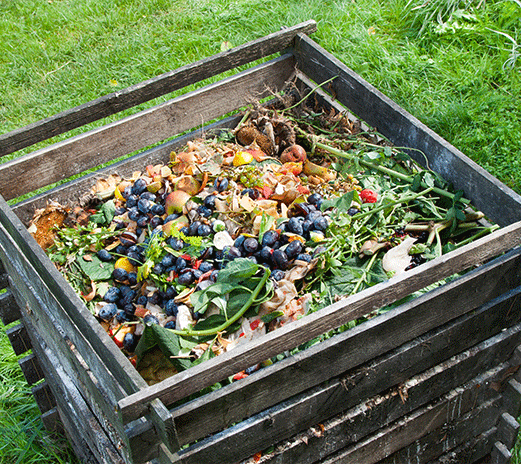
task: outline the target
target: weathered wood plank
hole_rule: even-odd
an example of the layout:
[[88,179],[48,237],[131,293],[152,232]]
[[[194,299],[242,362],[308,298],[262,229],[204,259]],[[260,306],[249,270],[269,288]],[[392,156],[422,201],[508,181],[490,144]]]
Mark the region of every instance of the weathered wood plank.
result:
[[[320,344],[294,358],[287,359],[248,378],[193,401],[172,411],[182,443],[189,443],[273,405],[328,378],[333,371],[337,376],[344,371],[411,340],[449,320],[475,308],[512,286],[500,278],[501,274],[511,277],[519,264],[517,259],[500,272],[490,266],[467,275],[461,282],[456,282],[368,322],[348,332]],[[512,303],[519,299],[521,288],[507,295],[491,308],[487,307],[478,313],[491,314],[491,328],[497,323],[505,327],[502,317],[508,315]],[[463,296],[467,296],[467,302],[447,307],[447,301],[460,301]],[[491,284],[496,280],[505,282],[505,286],[492,289]],[[443,338],[440,345],[443,351],[446,342]],[[479,318],[472,327],[480,325]],[[481,292],[471,292],[476,288],[480,288]],[[345,397],[337,404],[345,404]],[[276,388],[283,383],[284,389]],[[420,356],[426,350],[420,349]],[[391,370],[404,366],[394,366]]]
[[520,426],[517,420],[510,413],[505,412],[502,413],[497,425],[497,439],[503,443],[509,449],[513,448],[514,446],[519,432]]
[[[106,333],[61,274],[49,260],[45,253],[35,241],[1,196],[0,197],[0,232],[0,249],[8,244],[19,249],[7,258],[8,254],[4,251],[4,259],[8,259],[9,263],[5,262],[6,267],[15,257],[19,262],[26,261],[31,265],[19,265],[19,269],[24,269],[32,273],[30,278],[26,278],[26,283],[33,281],[43,283],[42,291],[44,296],[49,296],[47,303],[54,305],[59,301],[60,314],[64,312],[63,321],[68,323],[69,318],[72,332],[78,335],[80,344],[82,336],[88,342],[89,348],[82,349],[82,353],[91,369],[109,370],[111,374],[106,378],[115,377],[123,389],[127,392],[134,392],[145,386],[145,382],[135,369],[129,369],[129,362],[118,347],[113,343],[109,343],[109,339]],[[104,375],[96,375],[101,383],[105,382]]]
[[504,407],[505,411],[506,411],[515,417],[518,417],[521,412],[521,383],[514,379],[510,379],[507,384],[505,391],[503,395]]
[[[326,444],[329,449],[357,443],[361,437],[394,420],[429,401],[434,400],[449,390],[470,380],[480,372],[505,361],[521,338],[521,323],[482,343],[466,352],[455,355],[453,359],[435,366],[427,361],[417,362],[418,358],[432,357],[435,363],[444,356],[441,352],[447,349],[443,341],[461,335],[463,341],[464,322],[463,317],[459,324],[453,324],[450,329],[460,328],[448,335],[449,330],[440,331],[431,337],[418,340],[414,345],[409,344],[380,359],[323,386],[305,392],[259,414],[207,440],[200,441],[195,445],[179,453],[179,462],[185,464],[209,461],[232,462],[241,457],[236,454],[239,448],[243,454],[252,454],[319,422],[323,421],[350,407],[355,408],[349,417],[333,428],[334,432]],[[491,372],[485,378],[479,377],[475,384],[482,386],[478,390],[483,394],[491,393],[496,396],[496,390],[483,387],[488,376],[498,377],[497,372]],[[425,363],[433,368],[415,378],[409,378],[425,370]],[[432,346],[428,357],[423,349],[424,345]],[[297,454],[299,463],[308,463],[302,456]],[[376,392],[381,393],[380,399],[371,400]],[[465,343],[472,344],[473,340],[467,339],[461,346],[467,348]],[[386,399],[390,395],[389,403],[384,404],[381,398]],[[393,393],[386,392],[392,388],[398,388]],[[501,370],[502,375],[509,366],[505,366]],[[402,397],[408,399],[401,404]],[[403,366],[403,376],[399,370]]]
[[98,418],[94,415],[92,406],[87,405],[84,396],[90,394],[86,389],[80,390],[65,370],[66,361],[59,356],[59,351],[53,346],[46,343],[37,330],[33,330],[26,318],[23,322],[28,325],[28,332],[32,341],[33,351],[36,355],[46,375],[46,380],[50,387],[57,402],[56,407],[73,443],[81,443],[82,448],[75,450],[78,455],[88,457],[94,455],[96,460],[91,461],[96,464],[124,464],[120,454],[117,449],[124,453],[129,449],[114,431],[114,425],[109,421],[100,423],[102,416],[98,414]]
[[316,22],[311,20],[284,29],[210,57],[198,61],[150,79],[39,121],[17,130],[0,135],[0,157],[70,130],[130,108],[226,71],[278,52],[292,45],[295,36],[299,33],[309,34],[316,31]]
[[299,69],[316,82],[320,83],[337,76],[329,86],[336,98],[359,117],[375,128],[398,146],[410,147],[422,151],[423,155],[411,150],[409,155],[424,165],[423,153],[427,158],[431,169],[453,184],[455,188],[464,190],[466,197],[472,199],[474,205],[489,217],[502,226],[521,220],[521,196],[501,183],[486,171],[378,90],[309,38],[301,34],[296,39],[295,50]]
[[47,432],[52,436],[58,434],[64,434],[63,424],[61,421],[57,408],[55,406],[41,415],[41,419],[44,426]]
[[501,442],[497,441],[494,445],[491,454],[490,464],[510,464],[512,455],[509,449]]
[[[13,281],[13,292],[19,295],[18,300],[25,302],[26,306],[23,311],[25,320],[41,330],[41,334],[48,343],[54,344],[57,350],[75,366],[75,374],[86,383],[91,376],[90,371],[94,374],[96,379],[102,379],[91,386],[92,390],[102,392],[109,404],[111,409],[124,394],[120,385],[102,360],[92,351],[91,344],[78,330],[63,310],[60,304],[40,279],[38,274],[30,264],[25,259],[20,250],[9,240],[4,228],[0,225],[0,254],[10,257],[10,262],[6,265],[10,270],[11,277]],[[80,348],[84,359],[79,359],[77,353]],[[106,336],[106,343],[111,343],[110,337]],[[92,316],[92,324],[98,324],[96,320]]]
[[235,127],[240,120],[241,116],[229,117],[172,140],[103,168],[95,172],[60,185],[48,191],[19,203],[12,207],[13,212],[19,217],[23,224],[28,226],[36,209],[44,208],[51,199],[61,204],[66,205],[88,191],[98,178],[104,178],[115,172],[122,177],[130,177],[135,170],[142,170],[145,166],[169,162],[170,153],[183,146],[189,141],[206,134],[216,132],[221,129]]
[[0,260],[0,290],[2,290],[8,287],[9,283],[8,276],[7,272],[6,272],[2,262]]
[[[295,62],[292,55],[288,54],[223,80],[120,120],[7,162],[0,165],[0,194],[8,200],[80,173],[127,154],[161,141],[228,113],[248,104],[253,100],[261,99],[282,88],[294,73]],[[16,188],[12,187],[11,179],[16,179]]]
[[10,289],[6,289],[4,293],[0,294],[0,317],[4,325],[7,325],[20,319],[20,310],[16,302]]
[[491,444],[494,440],[496,432],[496,427],[491,427],[490,429],[465,443],[439,457],[439,458],[429,463],[430,464],[469,464],[478,462],[483,464],[485,463],[481,459],[490,453]]
[[[284,462],[297,462],[301,464],[311,464],[322,458],[338,451],[343,447],[354,444],[365,436],[411,412],[415,409],[443,395],[451,389],[468,382],[468,389],[479,390],[480,403],[497,396],[497,392],[491,385],[497,383],[508,369],[508,365],[504,363],[485,371],[491,364],[490,354],[494,349],[494,345],[490,345],[476,354],[464,353],[465,358],[458,356],[410,379],[385,393],[371,398],[359,398],[360,404],[326,421],[322,421],[323,426],[317,434],[318,427],[313,427],[278,445],[273,453],[263,456],[262,463],[280,464]],[[474,366],[469,369],[469,364],[475,362],[480,363],[483,358],[487,359],[482,367]],[[332,391],[331,403],[344,400]],[[242,464],[252,464],[250,459]],[[465,375],[460,375],[463,370]],[[348,394],[344,393],[346,399]],[[313,411],[308,415],[312,416]]]
[[44,374],[37,358],[33,353],[24,357],[18,361],[23,374],[28,384],[32,385],[44,378]]
[[9,339],[14,352],[17,355],[23,354],[31,349],[31,343],[26,330],[25,326],[23,324],[19,324],[6,330],[6,333]]
[[173,376],[160,383],[128,396],[119,402],[120,412],[125,422],[139,417],[143,412],[148,401],[159,397],[166,406],[192,393],[196,392],[244,369],[287,350],[292,349],[304,342],[350,321],[402,298],[440,279],[461,271],[511,248],[521,240],[521,223],[498,230],[484,239],[481,239],[394,278],[387,282],[378,284],[351,297],[342,300],[268,334],[256,341],[237,347],[231,352],[225,353],[204,363]]
[[[452,392],[436,403],[423,408],[387,427],[370,437],[322,461],[321,464],[330,464],[338,462],[355,462],[359,464],[373,464],[384,459],[405,446],[409,445],[427,433],[443,426],[453,410],[459,408],[463,411],[467,411],[475,405],[472,397],[467,397],[462,393]],[[495,409],[496,419],[498,414],[497,407],[491,404],[485,405]]]
[[[58,316],[61,311],[60,307],[52,304],[52,300],[45,300],[47,288],[38,285],[39,281],[36,275],[31,279],[23,278],[17,279],[20,268],[13,267],[11,274],[14,282],[13,291],[17,298],[27,303],[27,311],[23,312],[22,317],[32,344],[33,352],[39,347],[48,347],[41,356],[47,356],[48,352],[53,352],[53,357],[58,359],[61,367],[74,381],[95,414],[114,435],[114,441],[120,442],[119,447],[128,447],[125,431],[123,427],[115,413],[116,400],[124,395],[121,387],[113,377],[112,373],[105,368],[101,360],[97,360],[89,344],[67,319],[64,315]],[[54,372],[53,366],[48,362],[48,358],[39,356],[39,360],[46,365],[46,372]],[[91,360],[93,364],[88,364],[78,350],[81,346],[85,354],[85,358]],[[8,264],[14,266],[16,257],[11,253],[12,261]],[[30,265],[26,263],[23,269],[30,270]],[[29,282],[36,285],[37,290]]]
[[498,399],[480,405],[474,410],[470,411],[461,418],[456,419],[456,421],[444,424],[437,429],[423,436],[414,442],[394,453],[388,457],[378,462],[378,464],[425,464],[434,459],[438,458],[446,452],[466,442],[472,437],[478,434],[485,432],[490,426],[496,422],[499,414]]
[[41,414],[43,414],[56,406],[56,401],[48,383],[45,381],[30,389],[34,397]]

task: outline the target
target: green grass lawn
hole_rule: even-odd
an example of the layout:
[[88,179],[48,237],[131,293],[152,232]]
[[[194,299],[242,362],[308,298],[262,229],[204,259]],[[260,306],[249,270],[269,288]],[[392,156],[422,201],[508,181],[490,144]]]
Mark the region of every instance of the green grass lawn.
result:
[[[256,0],[145,1],[127,0],[13,0],[0,3],[0,133],[5,133],[98,97],[219,52],[224,41],[235,46],[308,19],[317,20],[319,30],[312,36],[317,42],[511,188],[521,194],[521,50],[517,42],[521,24],[521,3],[517,0],[480,2],[447,0],[393,0],[381,2],[375,0],[339,1],[322,0],[271,2]],[[0,400],[1,408],[0,463],[55,463],[74,462],[69,450],[61,451],[46,444],[36,408],[2,329],[0,333],[2,348]],[[143,108],[165,100],[168,96],[139,107]]]

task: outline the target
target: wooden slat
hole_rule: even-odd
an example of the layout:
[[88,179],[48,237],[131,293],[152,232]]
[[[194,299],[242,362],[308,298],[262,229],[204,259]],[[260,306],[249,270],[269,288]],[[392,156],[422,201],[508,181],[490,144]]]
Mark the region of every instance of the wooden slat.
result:
[[6,289],[4,293],[0,294],[0,317],[4,325],[7,325],[20,319],[20,310],[16,302],[10,289]]
[[19,217],[23,224],[28,226],[36,209],[44,208],[51,199],[65,205],[89,191],[98,178],[106,178],[111,174],[116,173],[122,177],[129,177],[137,170],[142,170],[144,166],[169,162],[170,153],[185,145],[189,141],[209,133],[215,132],[221,129],[235,127],[240,120],[242,116],[229,117],[172,140],[103,168],[95,172],[60,185],[48,191],[16,204],[12,208],[13,212]]
[[0,290],[2,290],[8,287],[9,284],[7,272],[6,272],[2,262],[0,260]]
[[[249,104],[253,100],[262,99],[281,89],[294,73],[295,60],[291,54],[280,57],[236,75],[120,120],[12,160],[0,165],[0,194],[8,200],[61,180],[168,138]],[[12,184],[16,178],[16,187]]]
[[[489,217],[502,226],[521,220],[521,196],[501,183],[486,171],[378,90],[309,38],[300,34],[296,39],[295,50],[299,69],[318,84],[336,76],[329,86],[335,97],[354,113],[392,141],[395,145],[409,147],[421,150],[428,160],[431,169],[453,184],[455,188],[464,190],[466,197],[472,199],[474,205]],[[409,154],[423,165],[425,163],[423,155],[413,150]]]
[[428,464],[470,464],[480,462],[478,463],[483,464],[487,461],[481,461],[485,456],[490,453],[491,444],[493,443],[496,432],[496,427],[491,427],[490,429],[452,450],[444,454],[434,461],[432,461]]
[[29,385],[32,385],[44,378],[44,374],[42,370],[39,362],[37,358],[33,353],[22,358],[18,362],[26,380]]
[[58,412],[56,406],[55,406],[41,415],[41,419],[44,426],[47,432],[53,436],[57,434],[63,434],[64,432],[62,423]]
[[512,455],[509,449],[502,443],[498,441],[494,445],[491,454],[490,464],[510,464]]
[[213,56],[190,64],[119,91],[110,94],[6,134],[0,135],[0,157],[49,138],[132,107],[234,68],[278,52],[292,45],[296,33],[312,33],[316,31],[316,22],[311,20],[287,28]]
[[48,383],[45,381],[30,389],[35,399],[41,414],[43,414],[56,406],[56,401],[50,388]]
[[[329,449],[336,446],[341,447],[348,443],[356,443],[360,438],[417,407],[437,398],[449,390],[468,381],[485,370],[505,361],[521,338],[521,323],[476,346],[471,347],[475,340],[466,332],[467,318],[462,318],[455,323],[431,336],[417,340],[347,375],[324,386],[309,390],[281,404],[267,410],[234,427],[179,453],[179,463],[194,464],[198,462],[232,462],[240,457],[236,455],[239,448],[244,454],[252,454],[319,422],[323,421],[352,406],[355,411],[326,443]],[[386,398],[387,390],[397,386],[408,400],[401,404],[401,397],[391,398],[387,404],[382,404],[382,399],[370,400],[377,392]],[[461,340],[461,348],[468,348],[468,352],[459,353],[447,362],[432,366],[446,356],[459,351],[457,347],[448,352],[446,340]],[[486,324],[490,321],[483,317],[484,313],[480,311],[474,322]],[[433,368],[420,375],[427,365]],[[298,463],[308,463],[298,455]],[[415,375],[419,375],[417,379],[407,380]],[[483,385],[481,378],[476,384]],[[478,341],[483,335],[476,335]],[[429,347],[427,356],[425,346]],[[488,311],[494,313],[494,307]],[[481,386],[478,390],[487,390]],[[235,406],[229,405],[228,410]],[[369,419],[364,415],[369,413]]]
[[[248,378],[193,401],[172,411],[176,422],[181,443],[189,443],[210,433],[217,431],[317,384],[333,375],[337,375],[415,338],[428,331],[497,296],[501,287],[491,290],[490,286],[495,280],[502,281],[501,274],[511,276],[519,264],[516,259],[500,271],[489,266],[466,276],[462,282],[455,282],[399,308],[395,309],[352,330],[329,340],[297,356],[285,360]],[[510,315],[507,319],[513,323],[510,308],[515,301],[520,299],[521,287],[479,311],[493,328],[497,324],[502,327],[507,327],[507,321],[501,319],[505,316]],[[404,380],[403,363],[385,369],[399,374]],[[479,326],[475,335],[480,332],[480,318],[474,315],[476,323],[465,322],[461,324],[463,335],[465,323],[472,327]],[[462,295],[473,295],[479,299],[462,301]],[[443,351],[446,343],[445,336],[439,340]],[[447,306],[447,301],[459,301],[460,304]],[[427,358],[430,363],[426,369],[436,362],[434,358]],[[420,345],[418,351],[420,358],[425,350]],[[430,340],[429,350],[437,351]],[[481,288],[480,292],[471,293],[473,288]],[[345,405],[345,397],[337,403]],[[484,337],[494,335],[489,331]],[[504,291],[510,286],[505,282]],[[447,358],[452,351],[445,351]],[[386,382],[394,378],[387,376]],[[284,389],[276,388],[284,384]],[[327,392],[326,398],[333,393]]]
[[[450,384],[449,377],[455,373],[461,380],[459,373],[460,368],[468,370],[467,362],[482,360],[482,353],[476,359],[471,354],[461,365],[459,360],[453,359],[408,380],[398,388],[394,388],[382,395],[365,399],[358,405],[341,414],[322,423],[323,427],[314,426],[284,442],[279,442],[274,451],[262,457],[262,463],[298,462],[300,464],[311,464],[324,457],[338,451],[345,446],[353,445],[366,436],[433,400],[438,398],[447,392],[446,386]],[[480,372],[476,378],[472,379],[471,371],[468,371],[468,381],[472,383],[475,394],[480,388],[480,403],[497,396],[497,392],[490,385],[496,383],[509,368],[504,363],[486,372],[486,363],[482,369],[474,368],[474,372]],[[453,388],[459,385],[458,380],[452,380]],[[336,401],[338,396],[334,395],[331,401]],[[252,464],[249,459],[242,464]],[[478,432],[473,430],[472,436]],[[489,346],[486,350],[491,351]]]
[[19,324],[6,330],[6,333],[9,339],[13,349],[14,353],[17,355],[23,354],[31,349],[31,343],[26,330],[25,326],[23,324]]
[[463,418],[459,419],[452,423],[447,423],[384,459],[378,462],[378,464],[389,464],[404,463],[425,464],[439,457],[448,451],[467,441],[476,434],[485,432],[491,425],[495,423],[499,414],[498,407],[499,400],[498,399],[477,406],[476,410],[469,411]]
[[100,425],[101,416],[95,417],[92,406],[87,405],[84,396],[90,392],[79,390],[75,380],[68,375],[65,369],[66,361],[59,357],[59,352],[53,345],[49,346],[34,327],[25,319],[32,343],[33,349],[46,375],[46,380],[57,402],[57,409],[73,444],[81,443],[81,448],[75,447],[76,455],[88,457],[93,456],[97,459],[91,461],[96,464],[124,464],[118,449],[123,454],[128,451],[126,444],[114,430],[115,423],[109,422],[104,422]]
[[125,422],[132,420],[142,415],[148,402],[158,397],[167,405],[198,391],[250,366],[272,357],[283,351],[290,350],[304,342],[348,322],[389,304],[454,273],[459,272],[509,249],[521,240],[521,222],[497,231],[488,237],[481,239],[394,278],[387,282],[378,284],[351,297],[342,300],[268,334],[260,339],[236,348],[204,363],[173,376],[160,383],[128,396],[119,402],[120,412]]
[[[454,408],[459,408],[463,411],[468,410],[474,406],[472,399],[466,398],[462,393],[454,394],[442,399],[434,405],[425,407],[370,437],[345,450],[340,452],[333,456],[322,461],[321,464],[330,464],[340,462],[355,462],[359,464],[374,464],[402,448],[412,443],[425,433],[442,427]],[[491,418],[493,424],[498,414],[497,408],[492,404],[485,406],[493,408]]]
[[[110,339],[106,333],[68,283],[52,263],[7,204],[4,199],[0,197],[0,250],[8,246],[13,250],[8,253],[4,249],[3,253],[10,262],[4,262],[5,266],[12,265],[15,259],[18,263],[18,275],[25,275],[25,280],[21,279],[23,286],[30,286],[31,282],[39,286],[38,290],[42,292],[41,297],[38,292],[27,296],[37,300],[46,297],[45,303],[56,308],[57,316],[63,316],[62,324],[68,325],[65,329],[71,332],[67,337],[78,337],[73,341],[77,347],[86,341],[87,345],[83,348],[81,353],[101,385],[114,378],[126,392],[134,392],[147,384],[135,369],[130,369],[128,360],[114,343],[110,343]],[[116,394],[118,388],[109,387]],[[100,373],[107,371],[111,373],[107,375]],[[30,272],[30,276],[24,274]]]
[[519,432],[520,426],[517,420],[510,413],[504,412],[501,416],[498,422],[497,427],[497,439],[503,443],[504,443],[506,447],[510,449],[514,447],[517,437]]
[[[34,353],[38,345],[43,348],[47,347],[44,356],[50,351],[54,352],[53,357],[58,359],[61,366],[74,381],[98,418],[109,426],[109,430],[117,434],[115,440],[119,440],[128,447],[125,431],[116,414],[114,409],[117,399],[124,394],[120,386],[113,377],[112,373],[106,369],[101,361],[96,359],[88,342],[79,334],[71,323],[64,315],[59,316],[61,309],[45,299],[47,288],[40,285],[37,291],[29,282],[38,286],[38,278],[16,280],[17,273],[13,268],[12,277],[16,284],[12,287],[16,297],[27,301],[28,309],[23,315],[23,321],[31,341]],[[87,364],[77,349],[81,347],[92,364]],[[47,363],[47,371],[52,371],[48,359],[39,357],[40,362]],[[25,269],[29,269],[29,265],[25,264]]]
[[516,417],[518,417],[521,412],[521,383],[514,379],[510,379],[507,384],[505,391],[503,395],[504,407],[505,411]]

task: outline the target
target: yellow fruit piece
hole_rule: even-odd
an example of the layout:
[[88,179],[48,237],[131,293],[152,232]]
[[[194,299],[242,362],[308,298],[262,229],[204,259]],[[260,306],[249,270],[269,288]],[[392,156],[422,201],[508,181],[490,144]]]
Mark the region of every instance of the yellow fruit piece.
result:
[[118,186],[116,186],[114,194],[116,199],[123,201],[126,201],[122,195],[122,194]]
[[129,273],[133,272],[137,272],[135,266],[131,263],[129,259],[125,257],[121,257],[116,261],[115,266],[116,269],[120,268],[123,269]]
[[251,163],[253,159],[253,155],[251,153],[244,151],[240,151],[235,154],[235,155],[233,159],[233,166],[236,166],[234,167],[245,165]]

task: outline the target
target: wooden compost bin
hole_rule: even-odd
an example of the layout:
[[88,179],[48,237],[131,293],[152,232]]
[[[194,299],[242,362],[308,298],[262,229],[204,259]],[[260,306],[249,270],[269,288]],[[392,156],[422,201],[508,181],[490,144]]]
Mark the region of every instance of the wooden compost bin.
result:
[[[521,281],[521,198],[313,42],[306,34],[315,31],[316,23],[309,21],[181,68],[7,134],[0,136],[0,155],[4,155],[223,72],[271,55],[276,57],[224,79],[114,122],[11,160],[0,166],[0,259],[2,263],[0,304],[3,323],[20,322],[7,330],[16,354],[32,351],[20,363],[42,411],[42,418],[49,429],[63,427],[80,459],[89,463],[234,463],[243,461],[283,463],[377,463],[476,462],[485,458],[497,463],[507,463],[518,429],[516,419],[520,407]],[[234,126],[239,117],[221,117],[283,88],[294,78],[305,89],[337,76],[330,84],[314,93],[326,105],[350,111],[398,145],[414,148],[409,154],[447,179],[501,228],[490,235],[328,307],[153,386],[148,386],[102,328],[26,230],[34,209],[43,207],[50,198],[63,203],[87,191],[97,176],[118,172],[122,177],[149,164],[168,161],[169,153],[201,133],[196,132],[156,145],[203,122],[223,118],[204,129]],[[369,321],[199,399],[174,407],[176,402],[233,374],[450,276],[465,271],[460,277]],[[6,201],[155,144],[150,149],[9,207]],[[259,458],[257,453],[272,447]]]

